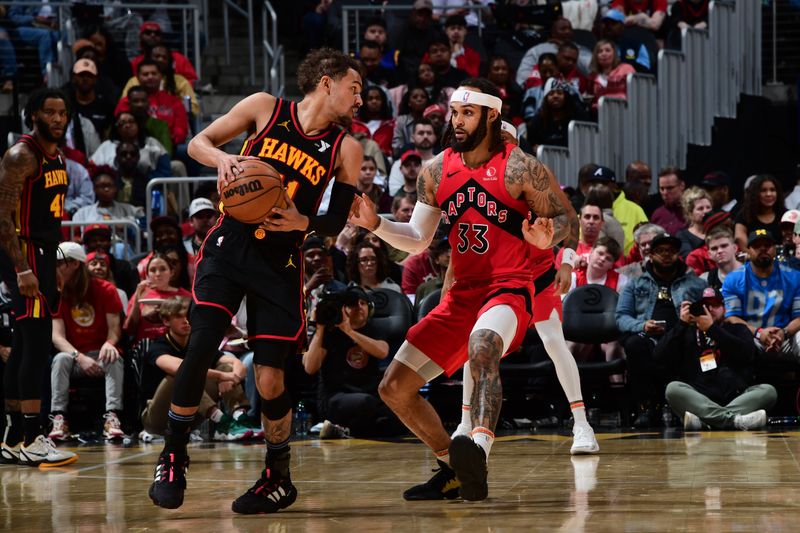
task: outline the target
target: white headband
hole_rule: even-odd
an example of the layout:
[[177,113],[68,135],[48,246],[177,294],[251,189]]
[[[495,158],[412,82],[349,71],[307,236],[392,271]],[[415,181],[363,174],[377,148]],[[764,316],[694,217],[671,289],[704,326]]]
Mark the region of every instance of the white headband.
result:
[[510,135],[516,139],[517,137],[517,131],[515,127],[510,123],[506,121],[501,121],[501,130],[505,131],[510,134]]
[[495,109],[499,112],[502,112],[502,100],[499,98],[489,94],[463,89],[457,89],[452,94],[450,100],[450,104],[457,103],[465,105],[470,104],[483,106]]

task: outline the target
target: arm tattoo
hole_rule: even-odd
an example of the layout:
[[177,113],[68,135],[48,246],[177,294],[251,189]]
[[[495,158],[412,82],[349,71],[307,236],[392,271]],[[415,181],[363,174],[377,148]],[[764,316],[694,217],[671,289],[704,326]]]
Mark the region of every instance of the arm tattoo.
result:
[[28,270],[29,266],[22,252],[16,231],[15,214],[19,207],[20,198],[25,179],[36,172],[38,163],[32,151],[22,144],[18,144],[7,151],[0,164],[0,246],[18,270]]
[[423,166],[418,176],[417,185],[417,193],[419,202],[436,207],[438,207],[435,196],[442,176],[442,170],[443,154],[439,154]]
[[471,400],[471,418],[473,427],[484,427],[494,432],[502,405],[502,387],[499,369],[499,362],[502,355],[503,343],[502,338],[492,330],[483,329],[475,332],[470,336],[469,345],[470,370],[474,372],[475,384]]
[[507,167],[511,169],[511,179],[522,185],[525,198],[528,205],[536,216],[552,218],[554,228],[553,243],[564,241],[565,246],[575,249],[578,243],[579,233],[579,227],[577,217],[571,204],[562,190],[551,170],[537,159],[520,151],[514,150],[511,155]]

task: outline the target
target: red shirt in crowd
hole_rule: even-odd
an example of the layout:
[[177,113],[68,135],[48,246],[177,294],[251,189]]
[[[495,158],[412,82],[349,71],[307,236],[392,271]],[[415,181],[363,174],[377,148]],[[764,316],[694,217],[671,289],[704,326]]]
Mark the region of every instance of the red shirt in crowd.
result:
[[703,273],[716,268],[716,263],[710,257],[707,245],[703,245],[703,246],[692,251],[688,254],[685,262],[689,267],[693,269],[695,273],[699,276]]
[[611,7],[622,12],[627,15],[631,15],[641,13],[651,15],[659,11],[665,13],[667,12],[667,0],[613,0]]
[[[167,328],[162,321],[152,322],[143,316],[141,316],[138,322],[135,336],[134,343],[146,338],[153,339],[166,334]],[[175,297],[183,297],[191,299],[192,297],[191,293],[184,289],[180,288],[176,290],[166,291],[155,289],[151,289],[144,293],[140,300],[155,299],[160,299],[162,300]],[[133,307],[135,299],[131,299],[128,305],[127,314],[129,316]],[[140,307],[145,304],[137,303]]]
[[[618,286],[620,275],[616,270],[609,270],[606,274],[606,278],[604,284],[604,286],[608,287],[618,292]],[[588,284],[587,275],[587,271],[583,270],[575,272],[576,286],[577,287],[583,286]]]
[[78,305],[62,297],[55,317],[63,320],[65,327],[65,335],[67,339],[79,352],[84,353],[99,350],[108,338],[108,329],[107,314],[119,314],[122,310],[122,305],[116,287],[111,283],[91,276],[84,304]]
[[596,110],[601,96],[626,99],[627,93],[627,75],[636,72],[634,67],[626,63],[621,63],[616,67],[606,76],[602,76],[598,74],[594,73],[590,76],[590,93],[594,96],[592,108]]
[[[152,117],[165,121],[168,125],[171,139],[174,145],[178,145],[184,143],[188,134],[188,118],[186,110],[180,98],[163,90],[160,90],[148,95],[149,105],[148,115]],[[130,109],[127,96],[121,98],[115,110],[115,116],[122,112],[129,112]]]
[[[579,94],[585,94],[589,89],[589,80],[575,68],[566,75],[560,74],[558,78],[571,84]],[[524,83],[524,90],[533,87],[541,87],[545,83],[542,78],[537,64],[535,65],[529,76]]]
[[383,120],[373,134],[367,123],[354,119],[351,128],[352,133],[364,133],[369,138],[375,141],[379,146],[383,154],[389,158],[392,154],[392,140],[394,132],[395,123],[395,119]]
[[418,287],[424,282],[434,278],[438,275],[432,264],[428,250],[424,251],[408,258],[404,264],[402,276],[402,289],[404,294],[415,294]]

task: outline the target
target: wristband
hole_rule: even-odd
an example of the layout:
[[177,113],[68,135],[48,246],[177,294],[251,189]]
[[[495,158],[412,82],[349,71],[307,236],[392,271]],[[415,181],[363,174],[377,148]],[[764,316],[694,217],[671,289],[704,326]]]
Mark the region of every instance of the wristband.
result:
[[569,248],[564,248],[562,256],[562,264],[566,263],[567,264],[574,268],[577,257],[577,253],[573,249]]
[[31,269],[27,269],[29,270],[21,271],[17,272],[17,276],[20,276],[28,274],[32,274],[32,270]]

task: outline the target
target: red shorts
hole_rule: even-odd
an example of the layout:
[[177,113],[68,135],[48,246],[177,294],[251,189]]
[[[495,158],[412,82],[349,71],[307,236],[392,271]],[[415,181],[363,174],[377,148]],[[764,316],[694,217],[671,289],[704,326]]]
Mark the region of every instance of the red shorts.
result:
[[479,316],[490,308],[499,305],[508,305],[514,312],[518,320],[515,336],[507,353],[515,351],[522,343],[529,323],[532,319],[533,296],[534,288],[531,280],[518,280],[500,279],[481,284],[459,281],[454,284],[437,307],[410,329],[406,337],[409,342],[441,367],[449,377],[468,361],[468,343],[470,334]]
[[561,297],[556,294],[552,282],[535,294],[534,301],[534,309],[532,327],[535,323],[549,319],[554,309],[557,311],[559,320],[562,320],[562,302]]

